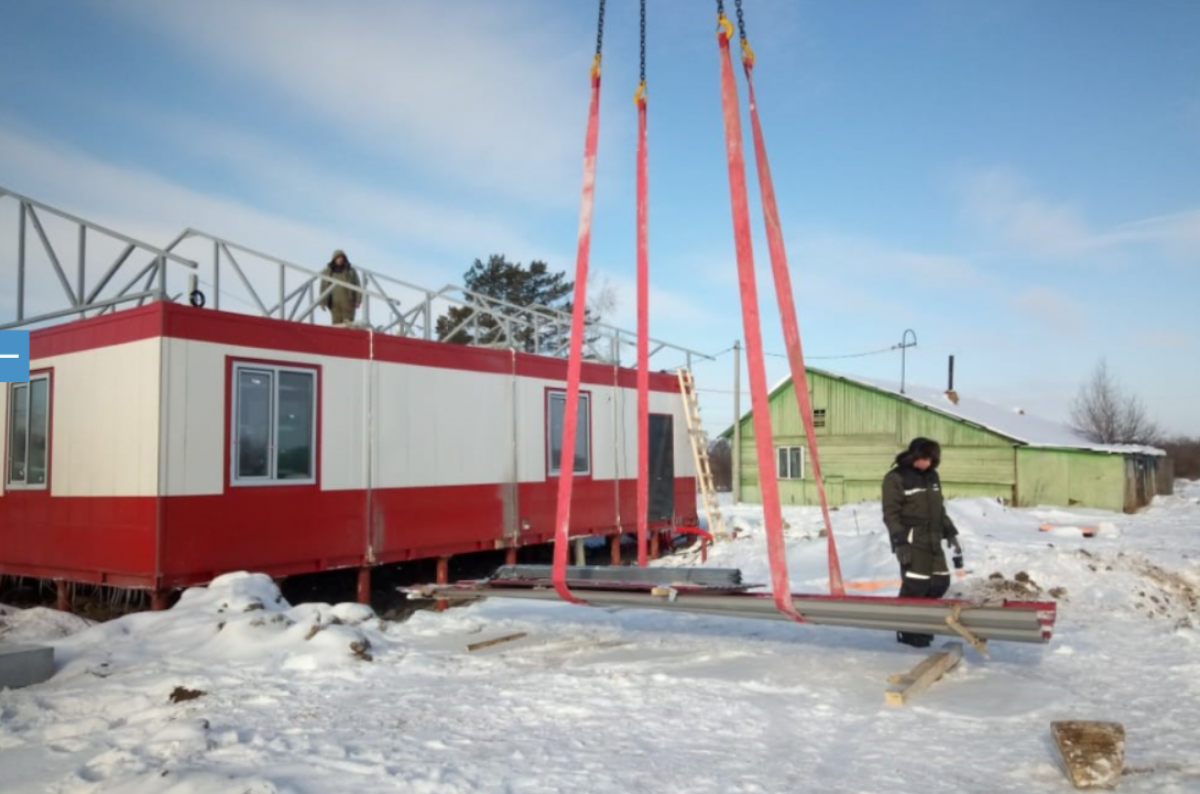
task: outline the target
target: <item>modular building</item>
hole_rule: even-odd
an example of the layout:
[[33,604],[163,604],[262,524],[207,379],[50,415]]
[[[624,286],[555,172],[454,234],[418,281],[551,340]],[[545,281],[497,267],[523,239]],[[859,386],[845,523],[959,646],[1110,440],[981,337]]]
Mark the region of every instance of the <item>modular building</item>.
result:
[[[1018,506],[1061,505],[1132,511],[1149,503],[1155,494],[1171,493],[1173,481],[1171,462],[1160,449],[1141,446],[1091,444],[1065,425],[961,395],[954,391],[908,385],[902,391],[895,385],[809,368],[807,372],[819,453],[828,497],[832,505],[879,500],[882,480],[896,456],[916,436],[939,440],[943,450],[940,472],[944,491],[951,497],[989,496]],[[790,377],[770,392],[770,407],[781,501],[792,504],[817,504],[817,495],[807,458],[806,438]],[[753,425],[749,413],[740,419],[740,483],[743,500],[760,501]]]
[[[160,302],[32,331],[30,382],[0,387],[0,415],[6,417],[0,497],[0,574],[148,589],[157,594],[243,568],[278,576],[522,546],[553,539],[566,369],[565,360],[504,349],[486,349],[413,339],[357,328],[335,328]],[[615,535],[636,530],[636,371],[616,366],[584,363],[571,530],[573,536]],[[695,474],[677,378],[662,373],[651,375],[651,522],[658,529],[696,524]]]

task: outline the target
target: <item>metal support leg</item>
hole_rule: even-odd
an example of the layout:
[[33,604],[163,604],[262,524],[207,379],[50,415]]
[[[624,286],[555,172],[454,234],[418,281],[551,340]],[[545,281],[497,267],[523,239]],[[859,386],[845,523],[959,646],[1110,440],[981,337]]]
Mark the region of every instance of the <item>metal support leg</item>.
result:
[[576,538],[574,541],[574,558],[576,566],[586,566],[586,555],[585,538]]
[[[449,584],[449,565],[450,557],[439,557],[437,561],[436,574],[436,583],[442,585]],[[445,611],[449,603],[445,600],[439,600],[436,604],[436,611]]]
[[660,533],[651,531],[650,544],[648,555],[650,559],[658,559],[660,555]]
[[370,567],[364,566],[358,569],[356,596],[357,603],[366,605],[370,605],[371,583],[371,571]]
[[621,564],[621,547],[622,535],[618,533],[610,537],[610,547],[611,565],[618,566]]
[[56,609],[65,612],[70,612],[72,607],[71,600],[70,584],[64,580],[56,580]]
[[152,611],[163,611],[167,609],[167,599],[168,593],[164,590],[156,588],[150,592],[150,607]]
[[509,547],[506,551],[505,564],[511,566],[517,564],[518,550],[516,547]]

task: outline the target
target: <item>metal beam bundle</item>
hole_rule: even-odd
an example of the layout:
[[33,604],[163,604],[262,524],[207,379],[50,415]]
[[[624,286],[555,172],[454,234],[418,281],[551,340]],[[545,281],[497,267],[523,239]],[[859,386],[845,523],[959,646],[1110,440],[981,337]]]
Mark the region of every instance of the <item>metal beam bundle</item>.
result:
[[[1051,639],[1057,608],[1053,602],[1009,602],[985,604],[964,601],[794,594],[791,602],[807,622],[817,625],[954,636],[966,634],[980,640],[1045,643]],[[733,582],[729,569],[699,569],[569,568],[570,589],[589,605],[610,608],[655,609],[753,619],[792,620],[777,609],[771,594],[745,592],[748,585]],[[400,588],[412,597],[446,600],[467,600],[490,597],[555,601],[559,598],[550,581],[548,566],[505,566],[492,579],[448,585]],[[544,578],[533,577],[539,567],[547,569]],[[585,578],[598,576],[601,571],[607,581]],[[526,570],[514,576],[513,568]],[[696,575],[697,579],[688,582],[688,575]]]
[[[733,568],[643,568],[628,566],[567,566],[567,581],[573,587],[602,587],[617,584],[632,584],[666,586],[677,585],[688,585],[723,589],[736,588],[747,589],[755,585],[743,585],[741,571]],[[502,565],[487,581],[492,584],[537,584],[551,581],[552,565]]]

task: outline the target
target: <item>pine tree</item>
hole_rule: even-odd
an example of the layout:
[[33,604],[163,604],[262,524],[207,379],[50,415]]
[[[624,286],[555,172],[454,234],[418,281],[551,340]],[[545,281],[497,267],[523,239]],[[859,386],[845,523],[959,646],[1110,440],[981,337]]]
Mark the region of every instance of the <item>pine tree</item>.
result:
[[[497,347],[509,347],[528,352],[539,352],[552,355],[563,351],[569,337],[569,321],[556,322],[548,318],[553,314],[545,309],[571,314],[574,282],[567,280],[565,272],[552,272],[544,261],[534,260],[527,268],[519,263],[509,263],[505,256],[493,254],[486,263],[477,259],[464,276],[466,289],[483,297],[474,301],[474,305],[452,307],[438,319],[436,329],[439,340],[459,344]],[[589,308],[584,321],[591,325],[596,319]],[[529,322],[538,309],[542,310],[534,325]],[[516,318],[516,323],[505,323],[503,318]],[[501,305],[488,299],[501,301],[512,306]]]

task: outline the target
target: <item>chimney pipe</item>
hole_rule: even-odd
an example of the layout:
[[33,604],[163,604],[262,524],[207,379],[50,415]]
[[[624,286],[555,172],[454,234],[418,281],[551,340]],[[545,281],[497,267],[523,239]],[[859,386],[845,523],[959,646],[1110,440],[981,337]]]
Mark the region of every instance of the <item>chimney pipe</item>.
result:
[[954,388],[954,356],[950,354],[949,359],[948,388],[945,393],[946,397],[956,406],[959,402],[959,397]]

